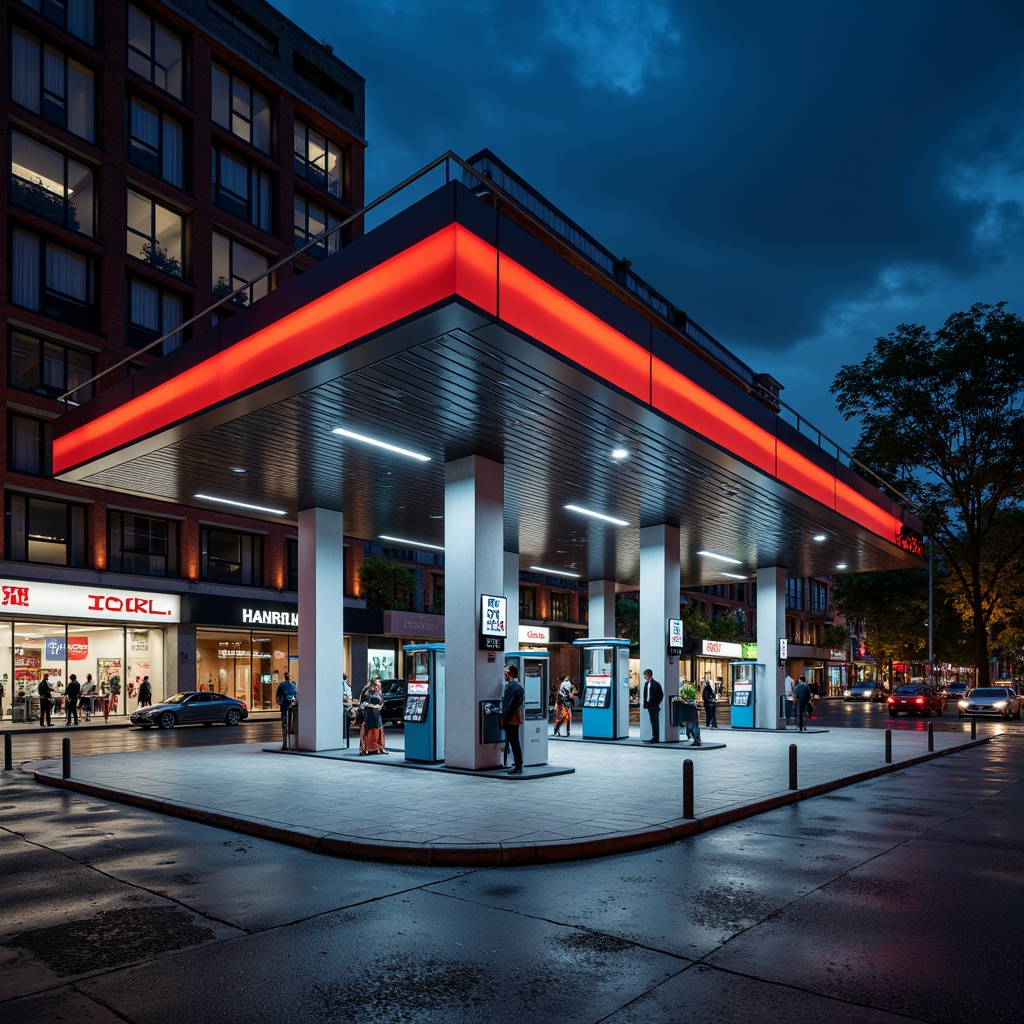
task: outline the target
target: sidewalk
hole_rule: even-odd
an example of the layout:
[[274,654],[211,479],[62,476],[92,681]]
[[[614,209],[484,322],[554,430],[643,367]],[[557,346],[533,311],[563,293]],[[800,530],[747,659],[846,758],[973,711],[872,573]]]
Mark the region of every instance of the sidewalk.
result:
[[[36,781],[337,856],[400,863],[480,866],[564,861],[641,849],[698,833],[907,766],[988,742],[988,736],[971,742],[969,729],[952,726],[934,732],[935,753],[928,754],[926,732],[903,730],[892,733],[893,765],[885,764],[884,732],[852,728],[802,733],[720,729],[699,749],[686,744],[641,745],[635,726],[631,739],[614,743],[551,739],[548,765],[512,779],[503,772],[467,774],[407,765],[396,747],[390,757],[359,758],[357,749],[313,753],[281,752],[276,742],[82,756],[72,759],[70,779],[64,780],[59,759],[34,764]],[[683,818],[683,759],[693,761],[695,818]],[[789,790],[789,745],[797,746],[798,790]]]

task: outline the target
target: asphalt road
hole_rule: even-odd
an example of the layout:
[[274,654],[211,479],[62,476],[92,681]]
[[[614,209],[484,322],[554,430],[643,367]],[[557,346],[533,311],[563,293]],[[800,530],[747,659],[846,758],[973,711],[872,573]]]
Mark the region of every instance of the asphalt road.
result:
[[[391,866],[337,860],[37,785],[22,771],[0,772],[0,1017],[7,1024],[46,1022],[337,1022],[601,1022],[627,1024],[685,1020],[744,1022],[1018,1022],[1024,1002],[1019,954],[1024,945],[1024,736],[1015,730],[991,744],[892,774],[656,850],[574,864],[477,870]],[[193,729],[163,735],[159,742],[213,742],[219,732],[255,738],[248,730]],[[372,800],[372,793],[345,793],[345,799]],[[120,730],[135,742],[156,737]]]

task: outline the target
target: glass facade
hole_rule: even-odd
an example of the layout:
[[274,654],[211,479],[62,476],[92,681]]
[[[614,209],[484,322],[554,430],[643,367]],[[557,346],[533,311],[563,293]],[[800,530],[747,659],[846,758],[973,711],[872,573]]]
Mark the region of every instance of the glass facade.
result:
[[[298,682],[298,634],[201,628],[197,632],[195,689],[222,693],[246,703],[250,710],[272,710],[276,708],[275,691],[285,672],[289,672],[293,681]],[[190,684],[182,673],[179,683],[181,689],[188,689]]]

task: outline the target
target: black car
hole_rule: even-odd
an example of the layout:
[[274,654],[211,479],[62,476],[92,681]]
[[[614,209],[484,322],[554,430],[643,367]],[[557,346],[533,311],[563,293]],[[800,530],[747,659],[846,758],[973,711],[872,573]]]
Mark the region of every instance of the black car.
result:
[[383,724],[402,724],[404,719],[407,688],[405,679],[383,679],[381,683],[382,687],[383,705],[381,711]]
[[200,691],[179,693],[149,707],[139,707],[130,714],[130,722],[147,729],[155,725],[166,730],[178,725],[223,723],[229,726],[236,726],[250,715],[245,703],[218,692]]
[[887,699],[888,712],[891,717],[896,717],[901,713],[925,716],[942,715],[945,708],[946,700],[945,694],[925,684],[898,686]]

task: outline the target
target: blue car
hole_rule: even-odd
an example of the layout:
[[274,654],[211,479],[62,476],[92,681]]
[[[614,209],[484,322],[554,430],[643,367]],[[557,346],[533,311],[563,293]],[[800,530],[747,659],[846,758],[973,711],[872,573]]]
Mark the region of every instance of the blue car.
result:
[[201,691],[179,693],[149,707],[139,707],[128,716],[131,722],[144,728],[149,728],[155,725],[167,731],[177,725],[222,723],[231,726],[236,726],[250,715],[245,703],[218,692]]

